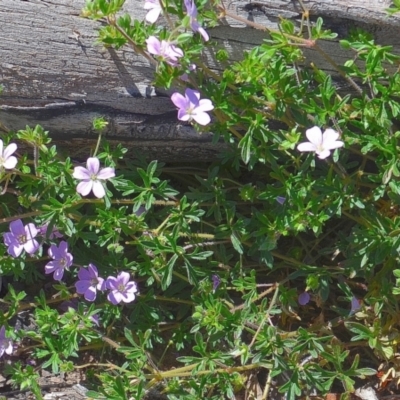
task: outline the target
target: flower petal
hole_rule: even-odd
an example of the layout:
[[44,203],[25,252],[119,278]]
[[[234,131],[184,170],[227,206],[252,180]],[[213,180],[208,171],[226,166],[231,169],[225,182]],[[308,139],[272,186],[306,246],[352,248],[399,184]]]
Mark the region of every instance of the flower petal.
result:
[[306,131],[306,135],[309,141],[316,146],[320,146],[322,143],[322,133],[320,128],[316,126],[314,126],[314,127],[307,130]]
[[78,166],[74,168],[74,171],[72,175],[75,179],[77,179],[81,180],[86,179],[86,180],[91,178],[90,175],[89,171],[85,168],[81,166]]
[[202,99],[201,101],[200,99],[199,105],[196,109],[196,110],[203,111],[210,111],[214,109],[214,107],[211,100],[207,99]]
[[92,286],[90,286],[86,291],[84,294],[84,298],[88,301],[94,301],[96,298],[96,288]]
[[84,196],[88,195],[91,191],[93,186],[93,181],[91,180],[87,180],[80,182],[77,186],[76,191],[83,196]]
[[34,239],[32,240],[28,240],[23,246],[26,252],[31,255],[35,253],[39,247],[39,243]]
[[75,287],[78,294],[83,294],[88,290],[91,285],[90,286],[90,281],[86,280],[80,280],[75,283]]
[[321,152],[316,152],[316,155],[317,153],[319,159],[324,159],[330,156],[331,152],[330,150],[324,150]]
[[14,221],[13,220],[10,224],[10,229],[11,233],[15,236],[25,235],[25,229],[21,219]]
[[17,145],[14,143],[10,143],[4,150],[3,154],[3,158],[6,159],[10,157],[17,149]]
[[159,16],[161,12],[161,8],[157,8],[155,7],[149,11],[146,15],[145,19],[150,23],[155,23],[159,17]]
[[99,171],[100,167],[100,163],[98,158],[94,157],[89,157],[87,161],[87,169],[90,175],[97,175]]
[[99,173],[97,175],[97,179],[107,179],[115,177],[115,172],[114,168],[108,167],[101,169]]
[[305,143],[301,143],[297,146],[297,150],[301,152],[308,152],[310,151],[315,152],[317,150],[315,145],[313,143],[307,142],[303,142]]
[[99,181],[93,181],[93,188],[92,188],[94,195],[98,198],[102,198],[104,197],[106,193],[104,188],[101,182]]
[[16,157],[12,156],[11,156],[7,158],[3,164],[3,167],[6,169],[12,169],[16,166],[18,161]]
[[181,94],[176,92],[177,93],[173,93],[171,97],[171,101],[175,104],[174,105],[180,109],[184,109],[185,110],[189,107],[189,103],[188,99]]
[[122,301],[123,297],[119,291],[115,290],[113,291],[112,291],[107,295],[107,299],[114,305],[116,305],[120,303]]
[[196,122],[203,126],[208,124],[211,120],[210,116],[206,113],[205,112],[202,112],[194,114],[193,113],[192,117]]

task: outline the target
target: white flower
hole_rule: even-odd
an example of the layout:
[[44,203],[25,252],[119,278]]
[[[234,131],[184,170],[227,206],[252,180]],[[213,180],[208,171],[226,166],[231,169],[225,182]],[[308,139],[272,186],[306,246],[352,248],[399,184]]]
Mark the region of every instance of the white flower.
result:
[[297,147],[298,150],[302,152],[315,152],[320,159],[325,159],[331,154],[331,150],[344,146],[344,142],[337,140],[340,136],[339,133],[332,129],[328,128],[323,133],[319,127],[315,126],[306,131],[306,135],[309,141],[309,142],[300,143]]
[[6,169],[12,169],[16,166],[17,162],[17,157],[11,155],[17,150],[17,146],[15,143],[11,143],[4,149],[3,141],[0,138],[0,167],[2,167]]
[[144,7],[144,9],[149,10],[145,18],[147,22],[153,23],[157,20],[159,16],[162,11],[162,8],[160,4],[159,0],[146,0]]

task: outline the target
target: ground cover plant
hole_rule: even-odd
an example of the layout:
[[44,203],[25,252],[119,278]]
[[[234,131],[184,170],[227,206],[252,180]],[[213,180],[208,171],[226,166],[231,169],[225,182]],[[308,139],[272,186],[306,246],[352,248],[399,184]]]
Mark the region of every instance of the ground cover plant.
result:
[[[306,9],[301,27],[282,19],[279,31],[270,31],[264,42],[233,63],[224,49],[214,49],[224,72],[211,71],[201,59],[205,47],[216,47],[207,30],[224,17],[239,18],[227,10],[223,2],[148,0],[142,4],[148,12],[145,22],[120,12],[124,0],[90,0],[83,11],[82,16],[107,21],[99,33],[99,41],[109,47],[131,46],[156,66],[155,85],[174,90],[170,102],[177,107],[177,120],[192,124],[201,132],[208,131],[227,146],[219,159],[209,165],[178,166],[127,158],[122,145],[111,149],[100,133],[108,121],[94,120],[100,141],[84,161],[62,156],[41,126],[3,134],[0,143],[1,193],[1,269],[4,291],[0,313],[0,357],[13,386],[32,390],[39,400],[42,396],[37,382],[38,370],[47,368],[54,373],[83,369],[93,388],[87,395],[97,399],[142,399],[153,389],[169,399],[235,399],[239,394],[267,399],[273,387],[289,399],[324,395],[333,391],[347,397],[366,381],[379,380],[382,389],[400,370],[397,346],[400,336],[400,270],[398,266],[400,246],[400,167],[399,163],[400,59],[389,47],[376,44],[370,34],[356,30],[339,43],[349,51],[349,59],[343,66],[333,63],[345,85],[339,85],[316,65],[304,65],[304,47],[321,51],[318,41],[335,39],[336,33],[325,29],[321,17],[310,23]],[[34,148],[34,158],[17,149],[22,141]],[[30,324],[20,325],[24,310],[31,316]],[[93,361],[83,362],[82,354],[91,354]],[[394,14],[400,6],[397,2],[389,11]]]

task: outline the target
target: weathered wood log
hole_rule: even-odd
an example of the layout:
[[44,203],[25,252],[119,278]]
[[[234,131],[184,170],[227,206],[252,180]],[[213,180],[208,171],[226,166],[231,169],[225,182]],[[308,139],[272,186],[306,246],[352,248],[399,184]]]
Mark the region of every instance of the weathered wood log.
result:
[[[39,123],[48,131],[55,142],[64,145],[73,155],[95,145],[97,137],[91,125],[93,117],[104,116],[110,122],[105,134],[111,142],[122,142],[128,147],[137,150],[148,158],[169,161],[201,161],[214,159],[221,148],[220,144],[211,144],[212,133],[198,134],[192,127],[177,123],[175,108],[166,94],[158,91],[152,86],[153,68],[145,58],[136,54],[128,46],[118,51],[95,44],[97,30],[101,23],[79,17],[85,0],[2,0],[0,6],[0,82],[5,88],[0,100],[0,121],[11,129],[16,130]],[[304,5],[309,9],[311,18],[321,16],[341,38],[347,34],[350,28],[360,27],[369,30],[380,44],[393,45],[396,53],[400,54],[400,17],[387,17],[384,9],[392,3],[388,0],[323,0],[315,1],[303,0]],[[226,3],[227,10],[247,20],[275,29],[280,16],[293,19],[299,24],[302,16],[299,0],[265,0],[258,6],[246,6],[249,2],[239,0]],[[213,41],[217,41],[219,46],[228,50],[232,60],[239,60],[245,50],[261,43],[267,32],[247,27],[241,22],[226,16],[219,26],[209,31]],[[321,41],[320,46],[339,64],[352,56],[341,48],[337,41]],[[328,72],[335,73],[333,66],[312,49],[307,49],[307,62],[311,61]],[[144,19],[143,0],[127,0],[124,9],[137,19]],[[217,71],[221,69],[210,47],[206,54],[208,66]]]

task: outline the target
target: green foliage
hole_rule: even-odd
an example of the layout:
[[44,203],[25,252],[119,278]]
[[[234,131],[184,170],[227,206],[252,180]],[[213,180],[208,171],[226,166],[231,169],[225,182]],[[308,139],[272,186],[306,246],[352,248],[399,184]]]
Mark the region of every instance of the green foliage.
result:
[[[162,390],[169,399],[232,398],[249,387],[248,381],[260,370],[267,374],[267,388],[272,379],[289,400],[309,395],[312,388],[322,395],[337,389],[347,396],[357,388],[356,379],[374,375],[380,364],[398,365],[396,356],[400,335],[398,298],[400,294],[399,143],[400,87],[399,58],[389,46],[377,45],[371,35],[357,29],[339,43],[350,55],[343,65],[332,63],[346,84],[339,89],[336,76],[329,76],[316,65],[304,66],[304,47],[312,47],[323,53],[318,40],[333,40],[337,34],[325,29],[322,18],[299,29],[291,20],[281,20],[279,31],[271,31],[263,43],[246,52],[241,60],[231,62],[229,52],[191,32],[190,19],[180,1],[163,2],[167,28],[119,14],[124,0],[88,0],[82,15],[107,22],[99,32],[99,43],[117,48],[127,45],[156,65],[155,84],[164,88],[194,88],[214,104],[212,125],[197,129],[212,132],[215,141],[226,145],[220,158],[209,164],[178,165],[129,159],[122,145],[113,148],[100,136],[107,123],[102,117],[92,122],[99,135],[98,145],[88,157],[97,157],[103,167],[115,169],[115,177],[107,179],[105,197],[80,196],[72,171],[85,160],[71,160],[52,144],[48,132],[39,126],[3,135],[5,145],[14,140],[34,148],[33,158],[19,153],[16,168],[0,168],[2,233],[10,232],[9,223],[18,220],[44,227],[38,252],[11,257],[5,242],[0,244],[1,274],[7,282],[19,282],[22,286],[8,285],[7,311],[0,311],[1,322],[23,356],[56,373],[82,366],[84,351],[91,349],[99,362],[85,365],[88,379],[95,389],[87,395],[97,399],[142,399],[148,390]],[[105,279],[126,270],[140,288],[135,300],[122,306],[109,303],[107,294],[98,289],[96,301],[88,303],[75,289],[79,269],[93,263]],[[312,126],[335,129],[345,146],[331,149],[331,156],[317,158],[315,152],[303,153],[297,147]],[[50,259],[49,248],[60,242],[53,232],[61,233],[75,259],[61,281],[55,283],[43,268]],[[176,67],[149,55],[145,42],[149,35],[176,42],[184,53]],[[7,368],[14,385],[31,390],[41,399],[36,370],[19,360]],[[225,11],[216,2],[198,2],[198,22],[211,28]],[[202,63],[205,47],[213,49],[222,69],[219,75]],[[26,310],[32,317],[32,326],[13,331],[13,318]],[[307,304],[300,305],[298,297],[306,291],[311,296]],[[372,357],[360,357],[360,348],[371,350]],[[61,308],[62,301],[78,299],[78,303]]]

